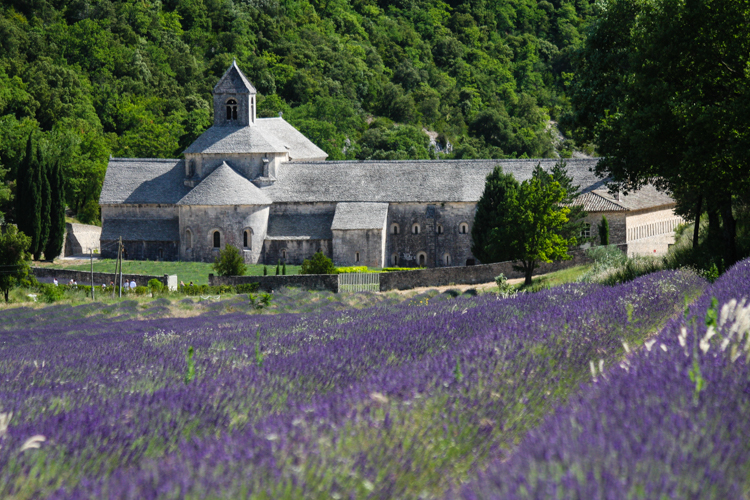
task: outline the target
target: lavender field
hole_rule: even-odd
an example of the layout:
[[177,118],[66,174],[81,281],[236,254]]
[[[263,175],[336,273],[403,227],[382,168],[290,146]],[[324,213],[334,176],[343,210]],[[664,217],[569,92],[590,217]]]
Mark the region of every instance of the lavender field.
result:
[[[0,497],[23,498],[337,498],[688,498],[703,490],[708,498],[740,498],[747,493],[750,390],[746,357],[750,310],[743,301],[729,309],[730,300],[750,296],[750,262],[742,262],[711,285],[689,271],[655,273],[615,287],[578,283],[505,299],[491,295],[453,298],[446,294],[365,308],[278,315],[216,314],[188,318],[132,319],[54,311],[53,318],[31,324],[12,309],[0,312]],[[716,296],[714,333],[706,335],[706,314]]]

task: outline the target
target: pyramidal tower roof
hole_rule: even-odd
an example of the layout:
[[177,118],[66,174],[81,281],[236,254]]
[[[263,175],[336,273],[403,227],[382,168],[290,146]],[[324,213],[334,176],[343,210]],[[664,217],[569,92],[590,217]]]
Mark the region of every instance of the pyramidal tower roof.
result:
[[225,73],[214,88],[214,93],[248,93],[255,94],[256,90],[239,68],[235,60],[233,60],[232,64]]
[[181,205],[267,205],[272,203],[271,199],[262,192],[257,186],[239,174],[225,162],[224,162],[176,204]]

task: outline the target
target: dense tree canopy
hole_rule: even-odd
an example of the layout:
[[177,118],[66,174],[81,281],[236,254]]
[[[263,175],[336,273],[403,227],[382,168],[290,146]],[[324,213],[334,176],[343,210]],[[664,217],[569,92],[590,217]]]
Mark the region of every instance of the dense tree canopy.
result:
[[726,257],[730,263],[736,260],[734,206],[740,197],[750,192],[750,123],[747,119],[750,108],[750,3],[745,0],[640,0],[609,0],[592,29],[578,60],[574,85],[575,123],[582,139],[595,142],[604,159],[597,166],[597,174],[612,176],[619,188],[628,191],[650,182],[672,193],[678,202],[678,212],[690,219],[708,211],[710,227],[716,233],[721,222]]
[[[232,0],[1,0],[0,5],[0,168],[7,170],[0,200],[10,221],[14,219],[13,203],[7,203],[29,132],[37,131],[59,151],[66,182],[66,204],[89,220],[97,218],[96,204],[108,156],[175,157],[211,124],[211,89],[234,57],[260,92],[258,112],[263,117],[280,113],[326,151],[331,159],[420,158],[454,154],[458,158],[548,156],[554,152],[547,120],[559,120],[570,112],[565,85],[571,71],[570,54],[581,42],[581,33],[594,8],[592,0],[514,0],[510,2],[419,0],[407,3],[402,0],[271,0],[256,2]],[[432,147],[423,127],[439,135]]]

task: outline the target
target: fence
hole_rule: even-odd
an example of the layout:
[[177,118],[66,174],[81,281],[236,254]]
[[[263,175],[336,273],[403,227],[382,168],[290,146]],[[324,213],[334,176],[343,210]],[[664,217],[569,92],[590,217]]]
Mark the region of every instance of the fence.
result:
[[376,292],[380,291],[380,273],[343,273],[338,275],[338,288],[339,292],[345,291],[348,292],[375,291]]

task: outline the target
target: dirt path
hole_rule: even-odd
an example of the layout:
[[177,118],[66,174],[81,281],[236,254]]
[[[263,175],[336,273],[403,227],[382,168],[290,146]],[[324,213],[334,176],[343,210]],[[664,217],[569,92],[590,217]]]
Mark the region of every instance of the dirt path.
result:
[[[436,290],[441,293],[448,290],[458,290],[463,292],[469,289],[475,289],[479,291],[489,291],[493,288],[497,288],[496,282],[490,282],[478,284],[466,284],[441,286],[421,287],[405,290],[392,290],[383,293],[395,292],[402,295],[409,294],[418,294],[430,290]],[[523,282],[524,278],[506,280],[510,284],[518,284]],[[545,275],[536,275],[532,278],[538,278]]]

